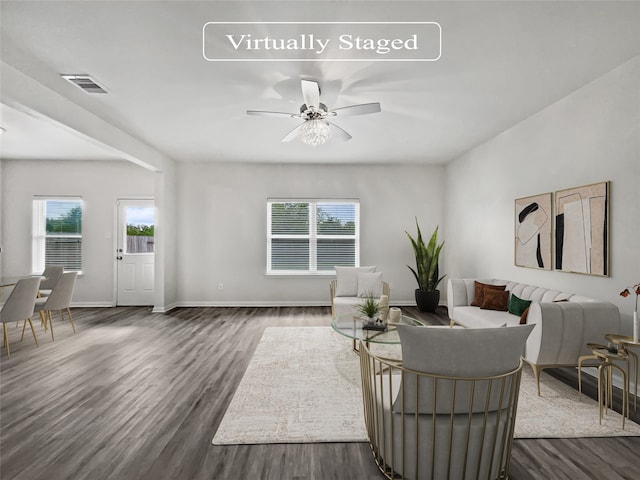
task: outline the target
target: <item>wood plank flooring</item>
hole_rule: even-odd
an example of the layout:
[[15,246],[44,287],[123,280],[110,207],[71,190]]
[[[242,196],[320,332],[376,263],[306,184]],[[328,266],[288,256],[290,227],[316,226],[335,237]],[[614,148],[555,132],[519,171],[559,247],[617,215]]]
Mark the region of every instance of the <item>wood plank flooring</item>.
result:
[[[145,308],[73,309],[78,334],[73,335],[69,322],[54,319],[55,342],[36,325],[40,346],[36,348],[30,336],[19,342],[21,329],[10,324],[11,358],[7,360],[4,348],[0,362],[0,476],[1,480],[114,479],[230,479],[382,479],[366,443],[287,444],[234,446],[212,446],[211,440],[240,381],[265,327],[329,325],[329,309],[320,307],[296,308],[182,308],[165,315],[151,313]],[[542,479],[638,479],[640,437],[632,438],[515,440],[510,477],[515,480]],[[427,316],[407,307],[406,312],[423,317],[432,323],[446,323],[446,312]]]

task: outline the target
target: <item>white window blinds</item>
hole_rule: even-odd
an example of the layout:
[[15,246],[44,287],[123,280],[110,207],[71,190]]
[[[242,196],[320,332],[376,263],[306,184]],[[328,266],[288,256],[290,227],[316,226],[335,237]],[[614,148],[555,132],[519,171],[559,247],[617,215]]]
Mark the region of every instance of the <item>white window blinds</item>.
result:
[[46,266],[55,265],[63,266],[66,271],[82,271],[82,223],[83,205],[82,198],[76,197],[48,198],[38,197],[33,200],[33,234],[32,267],[34,273],[41,273]]
[[274,200],[270,199],[267,203],[268,208],[267,255],[267,274],[313,274],[322,273],[331,274],[335,272],[334,266],[359,266],[359,202],[352,200]]

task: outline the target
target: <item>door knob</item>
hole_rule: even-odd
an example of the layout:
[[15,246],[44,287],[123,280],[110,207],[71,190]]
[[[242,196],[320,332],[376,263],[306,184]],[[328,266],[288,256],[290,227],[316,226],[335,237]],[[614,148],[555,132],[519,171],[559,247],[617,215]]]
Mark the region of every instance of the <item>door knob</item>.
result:
[[116,258],[117,260],[121,260],[124,258],[121,256],[117,256]]

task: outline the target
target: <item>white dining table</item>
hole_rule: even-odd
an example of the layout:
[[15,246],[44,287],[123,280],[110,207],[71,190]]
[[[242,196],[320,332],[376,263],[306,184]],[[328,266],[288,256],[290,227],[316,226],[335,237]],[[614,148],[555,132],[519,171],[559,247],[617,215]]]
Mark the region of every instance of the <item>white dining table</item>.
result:
[[19,280],[29,278],[36,277],[40,277],[43,281],[47,278],[43,276],[33,275],[24,275],[20,276],[4,276],[0,277],[0,309]]

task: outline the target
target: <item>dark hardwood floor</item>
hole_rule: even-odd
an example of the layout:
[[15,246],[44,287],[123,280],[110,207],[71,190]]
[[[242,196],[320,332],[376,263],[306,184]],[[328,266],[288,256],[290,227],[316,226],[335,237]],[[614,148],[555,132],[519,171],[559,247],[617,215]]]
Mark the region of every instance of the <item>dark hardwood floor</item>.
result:
[[[78,334],[73,335],[68,322],[54,322],[56,343],[36,325],[40,346],[36,349],[31,336],[19,342],[21,329],[10,324],[11,358],[2,350],[0,396],[0,476],[1,480],[110,479],[382,479],[366,443],[288,444],[232,446],[212,446],[211,440],[240,381],[264,329],[268,326],[304,326],[329,325],[329,308],[182,308],[165,315],[151,313],[145,308],[73,309]],[[640,437],[620,438],[515,440],[510,477],[515,480],[542,479],[636,479],[639,473]],[[446,312],[427,316],[409,308],[402,308],[407,313],[425,318],[432,323],[446,323]],[[563,373],[567,382],[571,383],[570,373]]]

